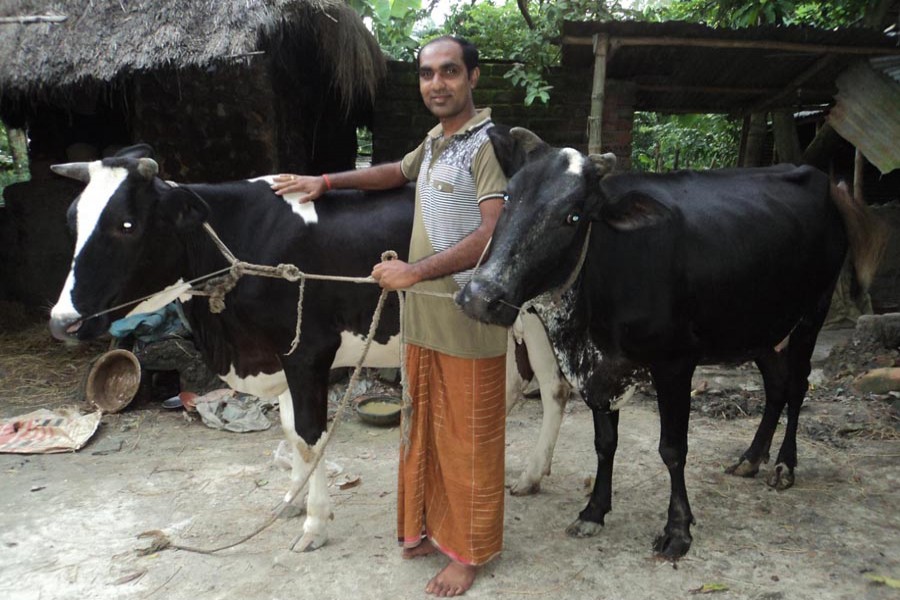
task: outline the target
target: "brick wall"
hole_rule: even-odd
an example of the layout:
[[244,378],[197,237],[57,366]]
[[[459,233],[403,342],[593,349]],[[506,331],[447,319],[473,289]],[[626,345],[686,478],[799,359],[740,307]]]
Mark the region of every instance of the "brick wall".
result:
[[[549,104],[534,103],[530,108],[524,105],[525,92],[502,77],[512,66],[507,63],[483,63],[481,67],[481,76],[474,94],[476,107],[492,107],[494,121],[506,125],[527,127],[553,146],[572,146],[583,152],[587,151],[587,118],[590,112],[591,71],[558,68],[552,71],[548,82],[554,86]],[[390,62],[387,78],[377,96],[373,122],[373,163],[397,160],[420,143],[427,131],[436,124],[436,119],[425,109],[418,90],[418,83],[413,64]],[[602,130],[604,151],[613,151],[619,159],[619,169],[630,169],[634,89],[627,82],[607,81]]]
[[207,69],[191,68],[138,73],[135,77],[133,132],[135,139],[145,141],[153,146],[159,159],[162,176],[182,182],[221,181],[267,174],[277,162],[275,137],[274,98],[269,70],[263,61],[254,61],[251,67],[219,66]]

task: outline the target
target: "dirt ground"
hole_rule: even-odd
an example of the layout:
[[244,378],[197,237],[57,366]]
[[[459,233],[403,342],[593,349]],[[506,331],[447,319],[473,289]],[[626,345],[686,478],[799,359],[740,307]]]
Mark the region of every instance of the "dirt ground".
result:
[[[691,552],[675,564],[654,558],[649,546],[664,524],[669,486],[667,473],[657,453],[658,421],[654,403],[645,397],[634,401],[622,410],[612,511],[601,534],[593,539],[570,539],[563,530],[583,506],[595,463],[590,412],[579,400],[569,403],[550,475],[537,496],[507,498],[505,553],[483,570],[467,597],[522,599],[666,599],[690,597],[706,586],[727,588],[712,594],[723,599],[897,599],[899,590],[872,582],[872,577],[900,578],[900,442],[895,398],[855,396],[843,381],[826,381],[819,370],[812,377],[817,382],[801,416],[797,485],[777,493],[764,484],[773,464],[765,465],[757,479],[738,479],[722,472],[747,447],[757,424],[761,395],[755,369],[705,368],[694,381],[699,393],[692,414],[687,482],[696,522]],[[264,522],[287,488],[288,472],[274,465],[272,455],[282,437],[275,413],[271,430],[237,435],[212,429],[152,403],[107,416],[91,442],[77,453],[50,455],[0,455],[0,599],[85,599],[382,599],[424,598],[425,581],[444,564],[437,556],[402,562],[395,540],[395,476],[398,429],[368,427],[351,414],[343,419],[327,455],[344,473],[360,477],[360,486],[333,490],[334,516],[327,546],[301,555],[286,549],[302,527],[300,518],[281,520],[247,543],[211,556],[170,549],[141,556],[136,550],[149,546],[138,534],[158,528],[183,545],[211,547],[235,540]],[[15,370],[36,350],[0,339],[0,418],[18,415],[41,406],[53,408],[76,397],[75,386],[94,349],[49,349],[57,369],[43,378],[67,393],[42,395],[37,384]],[[538,433],[541,403],[533,399],[514,409],[508,420],[507,481],[514,482]],[[825,335],[817,358],[843,334]]]

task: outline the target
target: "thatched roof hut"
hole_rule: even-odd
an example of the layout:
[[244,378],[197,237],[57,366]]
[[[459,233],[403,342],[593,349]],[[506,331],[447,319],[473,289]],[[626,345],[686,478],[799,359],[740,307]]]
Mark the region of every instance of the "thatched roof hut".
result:
[[354,11],[339,0],[4,0],[0,5],[0,93],[5,98],[50,96],[69,93],[76,86],[109,83],[126,74],[169,67],[204,67],[220,61],[236,61],[281,50],[283,37],[311,37],[341,99],[350,108],[355,100],[370,101],[384,70],[384,62],[377,44]]
[[3,191],[7,206],[0,211],[0,295],[29,302],[52,303],[65,277],[71,255],[65,228],[65,208],[80,189],[50,173],[51,163],[99,158],[125,145],[141,141],[154,146],[163,177],[183,182],[232,180],[280,172],[314,173],[354,168],[357,145],[356,128],[369,123],[376,87],[386,67],[379,47],[356,13],[340,0],[0,0],[0,116],[8,126],[28,129],[32,181],[12,185]]

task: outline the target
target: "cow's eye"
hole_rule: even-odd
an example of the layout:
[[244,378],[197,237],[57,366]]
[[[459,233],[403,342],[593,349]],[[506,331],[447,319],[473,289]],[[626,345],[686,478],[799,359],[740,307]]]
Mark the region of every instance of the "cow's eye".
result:
[[574,225],[578,223],[579,222],[581,218],[579,214],[577,213],[570,213],[566,218],[566,223],[570,225]]
[[134,224],[129,221],[124,221],[121,225],[121,232],[126,234],[133,233],[134,229]]

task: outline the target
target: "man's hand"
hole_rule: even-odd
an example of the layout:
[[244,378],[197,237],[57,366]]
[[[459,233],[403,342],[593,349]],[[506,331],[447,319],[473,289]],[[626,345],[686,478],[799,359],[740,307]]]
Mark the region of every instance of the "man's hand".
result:
[[303,176],[291,174],[280,174],[274,177],[271,187],[275,194],[281,196],[291,193],[297,193],[306,194],[299,199],[300,204],[316,200],[329,188],[322,176]]
[[397,259],[380,262],[374,266],[371,276],[377,281],[382,288],[390,290],[395,290],[407,288],[417,283],[421,280],[414,266],[406,262]]

